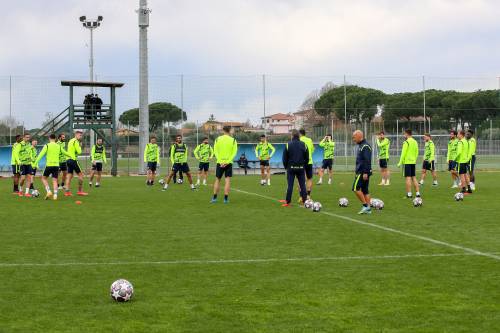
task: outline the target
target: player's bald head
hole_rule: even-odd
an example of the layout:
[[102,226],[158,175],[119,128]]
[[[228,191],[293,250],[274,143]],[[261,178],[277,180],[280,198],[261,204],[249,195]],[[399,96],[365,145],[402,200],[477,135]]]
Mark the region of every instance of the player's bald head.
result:
[[361,142],[364,138],[364,135],[362,131],[361,130],[357,130],[353,132],[352,137],[353,141],[357,143]]

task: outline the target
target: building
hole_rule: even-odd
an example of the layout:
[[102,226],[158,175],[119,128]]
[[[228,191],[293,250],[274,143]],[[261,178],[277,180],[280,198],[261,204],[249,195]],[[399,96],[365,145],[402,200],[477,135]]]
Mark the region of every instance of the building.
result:
[[279,113],[260,118],[262,121],[262,127],[266,130],[273,134],[288,134],[293,128],[294,116],[290,114]]
[[246,127],[245,123],[239,122],[221,122],[213,120],[209,120],[202,125],[202,131],[207,132],[222,132],[223,127],[226,126],[230,126],[231,128],[231,133],[244,131],[245,127]]

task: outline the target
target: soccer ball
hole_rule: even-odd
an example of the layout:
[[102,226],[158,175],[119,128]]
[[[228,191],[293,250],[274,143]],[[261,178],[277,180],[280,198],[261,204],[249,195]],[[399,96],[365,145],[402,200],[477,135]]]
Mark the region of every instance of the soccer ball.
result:
[[182,178],[178,178],[177,181],[178,184],[183,184],[183,179]]
[[419,197],[418,197],[414,199],[413,202],[413,206],[416,207],[421,207],[423,204],[423,200]]
[[36,198],[39,197],[40,194],[38,190],[33,190],[31,194],[32,194],[32,196]]
[[370,206],[377,210],[382,210],[384,207],[384,202],[382,200],[378,199],[371,199]]
[[348,207],[349,202],[347,198],[340,198],[338,203],[340,207]]
[[314,202],[310,199],[307,199],[304,203],[304,207],[308,209],[312,209],[313,207]]
[[159,180],[159,184],[162,185],[166,184],[165,183],[165,181],[163,178]]
[[134,293],[134,289],[131,283],[128,281],[124,279],[120,279],[113,282],[113,283],[110,288],[110,294],[113,300],[117,301],[118,302],[125,302],[129,301],[132,297]]
[[312,207],[312,211],[315,212],[319,212],[321,210],[322,206],[320,202],[314,202]]
[[454,195],[454,199],[457,201],[463,201],[464,197],[463,193],[461,192],[459,192]]

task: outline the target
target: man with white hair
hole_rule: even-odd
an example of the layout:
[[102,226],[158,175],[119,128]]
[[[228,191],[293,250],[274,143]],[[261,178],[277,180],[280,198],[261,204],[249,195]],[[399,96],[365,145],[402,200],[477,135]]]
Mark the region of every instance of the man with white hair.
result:
[[362,208],[357,214],[371,214],[369,187],[369,179],[372,174],[371,164],[372,152],[372,148],[365,139],[362,131],[356,130],[352,136],[353,141],[358,145],[356,161],[355,178],[352,189],[356,196],[362,202]]

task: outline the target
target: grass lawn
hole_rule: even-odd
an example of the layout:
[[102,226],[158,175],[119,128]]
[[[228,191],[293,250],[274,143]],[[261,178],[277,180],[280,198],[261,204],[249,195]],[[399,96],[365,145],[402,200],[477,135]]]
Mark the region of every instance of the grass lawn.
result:
[[[440,187],[423,187],[424,206],[416,209],[404,197],[403,178],[394,173],[391,187],[377,187],[378,175],[373,176],[371,190],[374,196],[385,201],[385,209],[368,216],[357,216],[359,206],[350,190],[353,174],[336,174],[333,185],[315,186],[312,197],[323,204],[322,213],[315,213],[299,207],[284,208],[274,199],[281,199],[285,189],[284,176],[274,176],[270,187],[262,187],[255,176],[234,177],[230,204],[210,204],[211,188],[206,186],[192,192],[187,185],[172,185],[163,193],[159,186],[145,187],[143,177],[103,178],[103,187],[89,190],[81,205],[75,205],[76,198],[62,198],[57,202],[11,196],[11,179],[0,179],[0,332],[468,332],[498,332],[500,325],[500,222],[496,195],[499,173],[484,172],[477,175],[477,192],[455,203],[448,174],[440,173]],[[109,296],[109,285],[118,278],[126,278],[134,284],[136,294],[130,303],[115,303]],[[337,207],[340,196],[351,200],[348,208]]]

